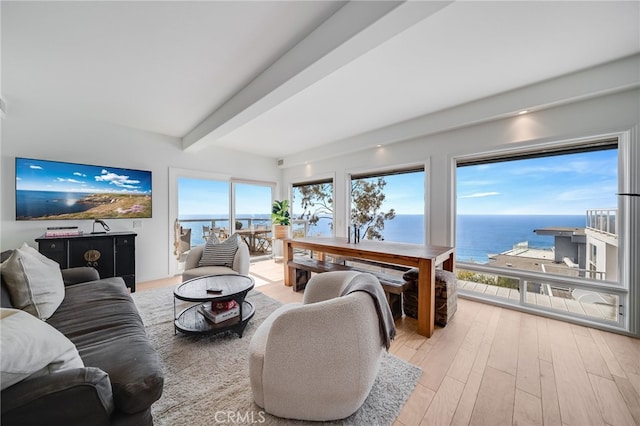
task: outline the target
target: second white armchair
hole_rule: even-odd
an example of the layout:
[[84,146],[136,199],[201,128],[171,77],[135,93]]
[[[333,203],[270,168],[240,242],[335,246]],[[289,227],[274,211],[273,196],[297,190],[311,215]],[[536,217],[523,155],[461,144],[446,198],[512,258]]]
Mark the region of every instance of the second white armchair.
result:
[[[244,242],[238,239],[238,247],[232,262],[231,266],[215,265],[200,266],[201,260],[205,246],[198,246],[194,247],[189,251],[185,261],[185,267],[182,276],[182,281],[202,276],[220,274],[237,273],[243,275],[249,275],[250,255],[248,247]],[[230,237],[236,238],[236,235]]]

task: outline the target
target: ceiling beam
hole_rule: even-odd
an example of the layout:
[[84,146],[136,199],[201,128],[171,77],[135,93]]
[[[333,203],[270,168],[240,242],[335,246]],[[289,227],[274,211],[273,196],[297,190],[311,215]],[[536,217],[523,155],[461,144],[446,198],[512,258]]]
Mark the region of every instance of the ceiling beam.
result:
[[377,46],[448,5],[453,1],[436,2],[394,1],[350,1],[319,26],[304,39],[287,52],[182,138],[182,146],[184,151],[196,151],[212,144],[219,139],[291,97]]

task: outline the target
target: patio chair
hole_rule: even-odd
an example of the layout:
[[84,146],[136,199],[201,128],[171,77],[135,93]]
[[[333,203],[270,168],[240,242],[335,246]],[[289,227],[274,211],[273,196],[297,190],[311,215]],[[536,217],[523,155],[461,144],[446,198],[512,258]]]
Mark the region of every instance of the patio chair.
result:
[[[266,253],[271,249],[272,245],[272,238],[269,231],[264,233],[256,233],[256,247],[257,251]],[[268,229],[266,225],[258,225],[256,229],[260,231],[266,230]]]
[[205,241],[210,237],[211,233],[211,227],[209,226],[204,225],[202,226],[203,230],[202,237]]

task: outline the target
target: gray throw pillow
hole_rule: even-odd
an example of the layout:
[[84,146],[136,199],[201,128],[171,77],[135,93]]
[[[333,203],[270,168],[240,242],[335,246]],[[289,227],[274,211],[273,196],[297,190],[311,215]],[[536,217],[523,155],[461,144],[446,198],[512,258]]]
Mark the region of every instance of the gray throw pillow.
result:
[[2,277],[8,289],[12,304],[16,308],[21,309],[43,320],[48,319],[61,304],[65,294],[64,284],[59,264],[43,255],[33,248],[24,243],[21,248],[14,250],[9,259],[2,263]]
[[21,310],[2,308],[0,312],[0,321],[2,329],[0,336],[0,350],[3,354],[0,358],[0,376],[1,390],[29,377],[35,377],[53,373],[61,370],[85,367],[74,344],[60,332],[45,322]]
[[234,258],[238,248],[238,238],[236,234],[234,234],[224,241],[215,243],[213,238],[209,239],[204,247],[202,256],[197,266],[222,266],[233,267]]

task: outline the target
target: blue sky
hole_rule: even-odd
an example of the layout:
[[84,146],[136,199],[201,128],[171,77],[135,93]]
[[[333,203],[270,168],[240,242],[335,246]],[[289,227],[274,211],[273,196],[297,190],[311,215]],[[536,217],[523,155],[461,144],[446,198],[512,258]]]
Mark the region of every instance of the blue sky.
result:
[[[213,215],[226,217],[229,213],[230,182],[187,178],[179,178],[179,188],[178,192],[180,215],[200,215],[205,218]],[[271,214],[271,186],[236,183],[236,216],[241,217],[251,214]]]
[[404,174],[385,176],[386,185],[384,189],[386,197],[381,209],[385,212],[392,208],[395,209],[396,214],[424,214],[424,188],[425,172],[413,172]]
[[210,215],[221,215],[228,216],[229,212],[229,208],[230,186],[228,182],[198,179],[184,178],[179,178],[178,200],[179,204],[180,215],[203,215],[203,217],[210,217]]
[[583,215],[589,209],[617,208],[617,149],[582,153],[462,167],[457,169],[457,214],[509,214],[513,215],[528,214]]
[[151,172],[99,166],[30,159],[16,158],[16,190],[29,190],[90,193],[101,192],[128,193],[141,193],[150,194],[152,185],[151,178]]
[[[584,153],[570,154],[464,167],[459,167],[456,172],[457,188],[457,214],[545,215],[584,215],[587,209],[600,209],[617,208],[617,149]],[[181,214],[227,215],[229,207],[229,183],[181,178],[181,183],[179,197]],[[424,214],[424,172],[386,176],[384,212],[393,207],[397,214]],[[246,184],[236,184],[237,213],[241,215],[260,213],[268,214],[271,203],[271,187]],[[294,211],[300,210],[299,206],[294,206]]]

